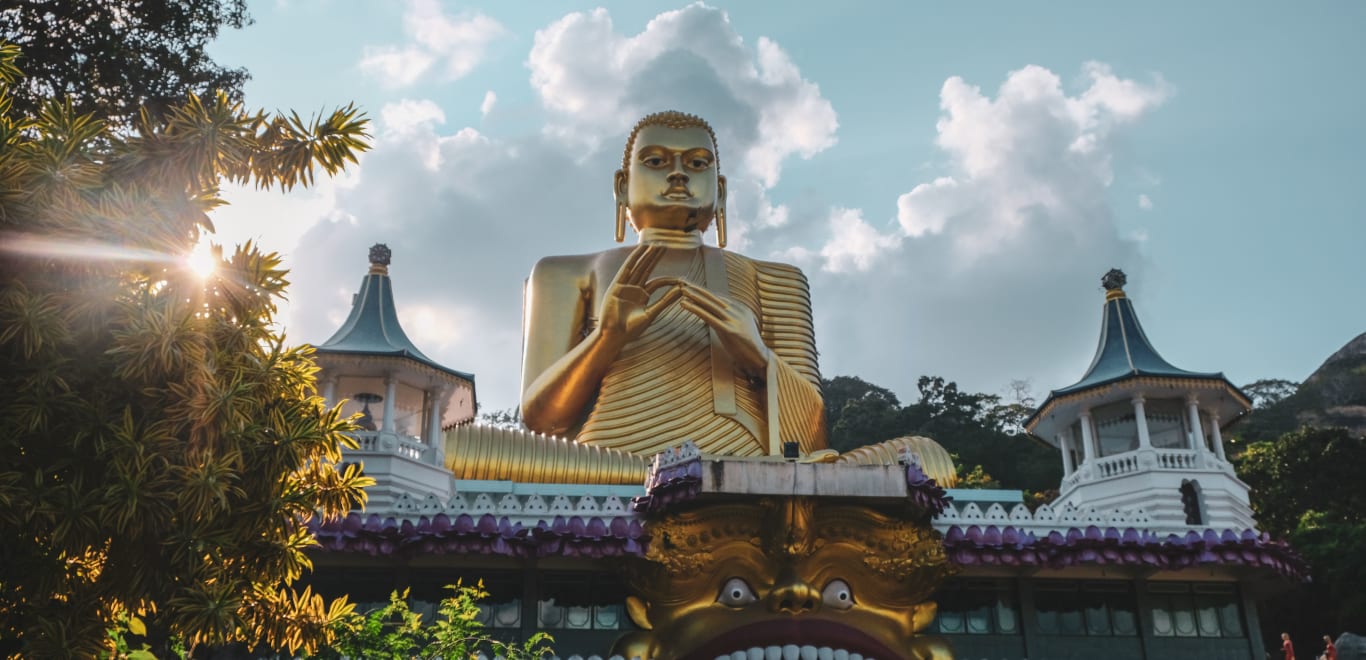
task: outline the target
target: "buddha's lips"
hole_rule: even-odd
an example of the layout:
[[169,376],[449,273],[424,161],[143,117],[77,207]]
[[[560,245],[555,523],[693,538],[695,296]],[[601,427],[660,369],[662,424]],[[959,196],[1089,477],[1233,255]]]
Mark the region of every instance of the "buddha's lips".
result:
[[735,628],[709,640],[702,645],[691,650],[681,660],[713,660],[719,656],[754,647],[793,645],[823,646],[842,649],[880,660],[899,660],[905,657],[903,653],[896,652],[860,630],[829,620],[804,618],[799,616],[764,621]]

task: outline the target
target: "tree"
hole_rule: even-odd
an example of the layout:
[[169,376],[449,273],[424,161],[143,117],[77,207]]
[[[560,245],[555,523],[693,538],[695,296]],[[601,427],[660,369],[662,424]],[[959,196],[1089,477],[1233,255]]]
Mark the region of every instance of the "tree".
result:
[[220,67],[209,58],[204,49],[222,27],[240,28],[250,23],[245,0],[193,0],[174,2],[151,0],[128,2],[121,0],[10,0],[0,12],[0,35],[24,49],[22,65],[29,76],[12,90],[16,109],[20,114],[36,115],[45,99],[70,97],[78,115],[89,113],[123,126],[131,125],[143,106],[157,114],[184,102],[190,92],[207,97],[220,90],[237,100],[248,76],[245,70]]
[[822,381],[827,411],[828,436],[831,448],[843,451],[905,435],[923,435],[933,438],[955,455],[959,469],[980,468],[1000,488],[1012,488],[1038,491],[1056,488],[1062,477],[1060,463],[1055,452],[1016,433],[1023,414],[1022,402],[1003,404],[999,396],[961,391],[955,382],[936,376],[922,376],[918,381],[920,401],[903,406],[891,391],[855,377],[842,376]]
[[1339,428],[1303,428],[1271,442],[1254,443],[1242,454],[1237,473],[1251,488],[1251,502],[1260,528],[1278,538],[1285,539],[1310,562],[1313,582],[1269,605],[1266,616],[1275,623],[1271,631],[1289,630],[1299,638],[1312,638],[1327,631],[1345,630],[1350,623],[1366,620],[1366,536],[1366,490],[1360,487],[1360,466],[1366,463],[1366,438]]
[[269,188],[311,184],[315,168],[332,175],[366,148],[366,120],[351,106],[314,121],[250,113],[221,93],[171,108],[163,122],[144,113],[128,132],[76,111],[71,101],[47,100],[36,117],[14,111],[9,93],[19,79],[17,47],[0,44],[0,309],[0,456],[0,643],[29,657],[92,656],[106,643],[106,628],[135,616],[158,653],[176,636],[193,646],[247,640],[279,648],[313,648],[351,606],[287,586],[311,565],[304,551],[315,543],[307,527],[311,518],[339,516],[364,501],[365,477],[336,465],[352,425],[316,395],[311,349],[288,347],[272,320],[287,284],[279,256],[249,244],[214,256],[218,270],[203,279],[185,265],[185,257],[212,226],[205,212],[220,204],[217,185],[224,180]]
[[886,389],[851,376],[839,376],[821,381],[826,414],[829,446],[839,451],[844,451],[897,437],[902,429],[899,416],[902,407],[895,394]]
[[1297,391],[1299,384],[1285,379],[1261,379],[1241,387],[1242,391],[1251,399],[1255,410],[1265,409],[1278,403],[1292,395]]

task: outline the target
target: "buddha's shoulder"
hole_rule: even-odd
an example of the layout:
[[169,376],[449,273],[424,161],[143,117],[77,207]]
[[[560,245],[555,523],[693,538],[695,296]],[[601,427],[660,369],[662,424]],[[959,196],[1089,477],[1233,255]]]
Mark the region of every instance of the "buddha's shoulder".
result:
[[725,251],[727,258],[733,266],[748,269],[753,269],[759,276],[783,281],[800,282],[804,287],[807,281],[803,271],[798,267],[790,263],[754,259],[732,251]]
[[587,254],[546,256],[537,261],[530,276],[533,281],[576,279],[600,273],[600,271],[613,272],[623,263],[630,251],[630,247],[623,247]]

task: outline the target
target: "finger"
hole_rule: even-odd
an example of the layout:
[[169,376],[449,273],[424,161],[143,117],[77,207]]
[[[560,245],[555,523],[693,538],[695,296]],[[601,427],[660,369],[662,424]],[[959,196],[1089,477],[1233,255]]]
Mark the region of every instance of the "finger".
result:
[[693,300],[686,297],[678,303],[681,308],[693,314],[709,326],[716,328],[720,328],[726,326],[725,321],[721,318],[713,311],[697,303]]
[[651,322],[661,313],[671,305],[678,301],[683,295],[681,289],[675,288],[668,291],[658,300],[648,306],[645,311],[646,318]]
[[642,285],[644,289],[652,294],[658,289],[665,286],[682,286],[686,284],[685,280],[678,277],[667,276],[656,278]]
[[697,306],[704,308],[711,314],[719,318],[724,318],[728,316],[725,305],[714,297],[701,294],[698,287],[690,286],[680,287],[686,300],[691,302]]
[[729,305],[729,301],[725,298],[701,286],[686,282],[688,291],[693,294],[699,299],[706,300],[719,309],[726,309]]
[[640,284],[646,281],[654,268],[663,256],[663,249],[657,246],[651,246],[649,250],[636,265],[632,273],[633,284]]

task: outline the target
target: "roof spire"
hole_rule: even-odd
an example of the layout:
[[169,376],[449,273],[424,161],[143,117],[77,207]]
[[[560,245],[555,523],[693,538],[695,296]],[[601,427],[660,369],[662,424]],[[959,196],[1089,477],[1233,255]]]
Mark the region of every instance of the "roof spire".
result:
[[1127,278],[1123,271],[1116,268],[1112,268],[1101,278],[1102,286],[1107,290],[1106,299],[1108,301],[1126,297],[1122,287],[1127,283]]
[[368,274],[383,275],[388,275],[388,266],[391,262],[392,250],[385,244],[381,243],[377,243],[369,249],[369,259],[371,266]]

